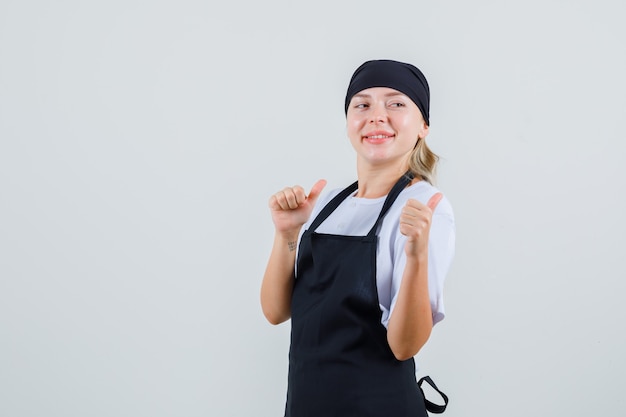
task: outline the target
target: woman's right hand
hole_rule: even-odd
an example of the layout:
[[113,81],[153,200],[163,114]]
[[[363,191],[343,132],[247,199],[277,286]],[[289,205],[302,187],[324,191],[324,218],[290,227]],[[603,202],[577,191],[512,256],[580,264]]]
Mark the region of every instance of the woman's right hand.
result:
[[319,180],[313,186],[308,196],[305,194],[304,190],[301,186],[287,187],[271,196],[269,202],[269,206],[274,224],[277,232],[288,234],[298,233],[303,224],[307,222],[310,216],[316,201],[326,184],[326,180]]

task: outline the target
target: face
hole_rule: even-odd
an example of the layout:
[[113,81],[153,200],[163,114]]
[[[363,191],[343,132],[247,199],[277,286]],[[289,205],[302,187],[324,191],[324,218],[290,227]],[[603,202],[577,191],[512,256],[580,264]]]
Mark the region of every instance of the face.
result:
[[347,117],[347,133],[361,163],[368,164],[372,166],[391,165],[408,165],[408,159],[417,142],[418,138],[425,138],[428,133],[428,128],[417,105],[407,96],[393,89],[385,87],[375,87],[360,91],[352,98],[348,108]]

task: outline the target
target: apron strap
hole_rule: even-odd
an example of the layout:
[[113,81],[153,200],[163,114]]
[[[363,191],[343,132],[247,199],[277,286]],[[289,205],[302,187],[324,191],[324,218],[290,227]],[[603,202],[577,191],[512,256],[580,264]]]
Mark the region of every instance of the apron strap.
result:
[[[384,203],[381,211],[374,225],[366,237],[371,238],[376,235],[378,226],[400,193],[414,178],[413,174],[409,171],[400,178],[395,184],[387,196]],[[358,189],[358,180],[336,195],[320,212],[308,228],[311,231],[315,231],[320,224],[340,205],[343,200],[344,200]]]
[[384,217],[399,195],[414,178],[413,174],[409,171],[398,180],[389,193],[386,198],[380,213],[377,220],[370,231],[367,236],[371,238],[376,235],[378,226]]
[[346,198],[357,190],[358,185],[358,181],[355,182],[347,187],[331,200],[320,212],[311,224],[308,230],[314,231],[340,204]]
[[435,384],[429,376],[424,376],[418,381],[418,385],[424,396],[423,390],[421,386],[424,381],[428,383],[432,388],[440,394],[444,401],[444,405],[439,405],[431,402],[424,397],[424,399],[427,411],[432,412],[430,413],[440,414],[444,412],[448,404],[448,399],[447,395],[437,388]]

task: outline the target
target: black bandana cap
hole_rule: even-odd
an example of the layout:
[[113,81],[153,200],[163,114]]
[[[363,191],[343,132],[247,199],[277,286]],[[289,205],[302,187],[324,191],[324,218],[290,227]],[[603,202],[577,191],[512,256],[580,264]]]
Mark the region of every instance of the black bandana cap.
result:
[[420,110],[427,125],[430,125],[429,120],[429,100],[430,96],[428,83],[422,72],[416,67],[410,64],[391,60],[373,60],[363,63],[354,73],[349,84],[345,100],[345,110],[346,114],[352,97],[359,92],[368,88],[377,87],[386,87],[394,89],[408,96],[417,106]]

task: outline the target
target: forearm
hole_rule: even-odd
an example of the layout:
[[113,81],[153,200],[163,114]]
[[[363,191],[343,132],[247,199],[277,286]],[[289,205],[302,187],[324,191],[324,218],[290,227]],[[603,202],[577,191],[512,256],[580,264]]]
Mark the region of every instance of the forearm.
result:
[[387,337],[389,345],[395,356],[399,360],[405,360],[415,355],[419,351],[429,338],[432,330],[432,312],[430,304],[428,286],[428,263],[427,254],[423,254],[418,257],[412,257],[408,258],[403,274],[403,278],[392,314],[389,320]]
[[285,235],[276,233],[273,246],[263,279],[261,289],[261,304],[263,312],[268,321],[273,324],[278,324],[283,322],[290,318],[291,300],[293,286],[295,266],[295,257],[298,237],[298,233],[292,233]]

